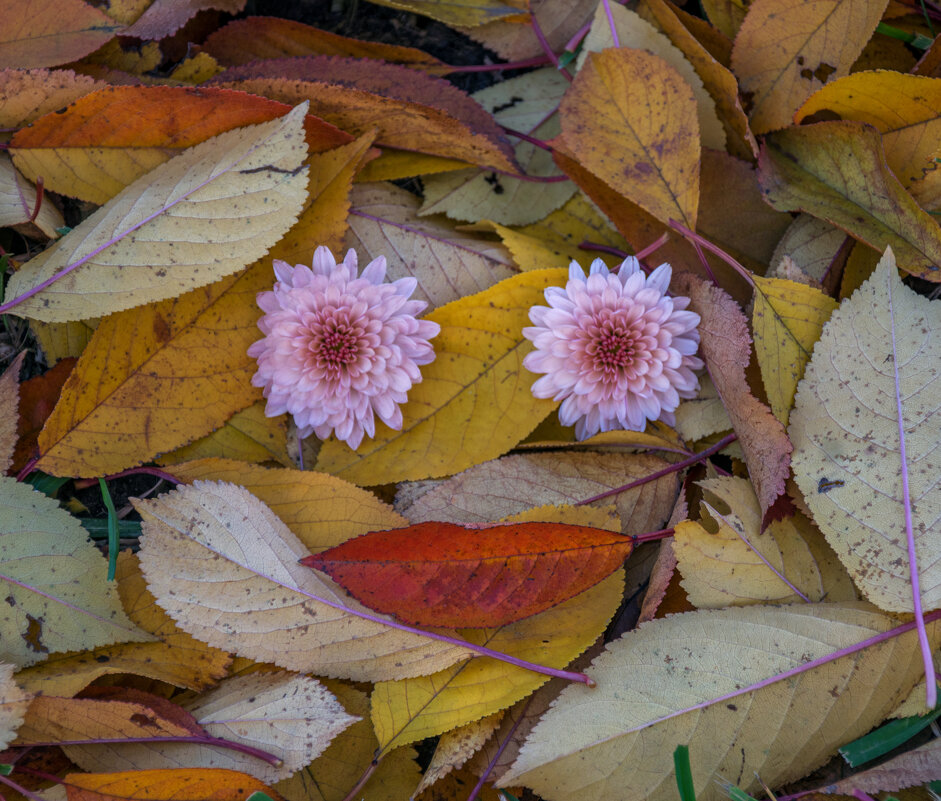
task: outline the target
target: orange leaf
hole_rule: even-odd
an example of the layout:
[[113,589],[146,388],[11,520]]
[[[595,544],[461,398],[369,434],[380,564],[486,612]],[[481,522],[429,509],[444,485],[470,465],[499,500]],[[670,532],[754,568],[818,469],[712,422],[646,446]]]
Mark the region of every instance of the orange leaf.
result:
[[631,539],[602,529],[553,523],[520,523],[473,529],[450,523],[429,522],[390,531],[372,532],[301,560],[302,564],[326,572],[362,603],[415,626],[494,627],[520,620],[556,605],[593,586],[619,567],[634,547]]
[[377,59],[392,63],[397,63],[441,75],[450,71],[449,67],[439,60],[415,48],[359,40],[338,35],[296,21],[266,16],[257,16],[236,20],[210,35],[201,48],[223,66],[237,66],[259,59],[319,55]]
[[194,769],[179,769],[131,771],[111,773],[72,773],[65,776],[64,781],[69,801],[181,801],[244,801],[255,792],[263,792],[275,801],[283,801],[282,797],[257,779],[244,773],[229,770],[200,768]]
[[27,3],[20,0],[0,0],[0,67],[30,68],[54,66],[78,59],[94,51],[113,37],[120,28],[106,15],[80,0],[31,0]]
[[286,103],[309,101],[312,113],[345,130],[360,135],[374,128],[380,129],[377,141],[380,145],[464,160],[471,163],[507,171],[515,171],[513,149],[492,117],[468,96],[447,82],[402,66],[364,59],[313,56],[301,58],[272,59],[226,70],[210,82],[214,85],[256,93]]
[[42,375],[27,380],[20,385],[20,393],[19,416],[17,428],[18,439],[13,457],[12,472],[16,473],[26,465],[30,458],[36,454],[38,447],[37,439],[40,432],[60,396],[62,386],[76,364],[77,358],[68,358],[59,361],[54,367]]
[[[46,189],[100,204],[105,203],[137,178],[190,147],[229,130],[276,119],[290,110],[286,105],[264,98],[228,90],[210,88],[121,86],[107,88],[81,98],[62,113],[49,114],[15,135],[10,144],[10,151],[18,168],[33,182],[42,175]],[[309,153],[318,153],[350,142],[352,137],[309,114],[304,122]]]

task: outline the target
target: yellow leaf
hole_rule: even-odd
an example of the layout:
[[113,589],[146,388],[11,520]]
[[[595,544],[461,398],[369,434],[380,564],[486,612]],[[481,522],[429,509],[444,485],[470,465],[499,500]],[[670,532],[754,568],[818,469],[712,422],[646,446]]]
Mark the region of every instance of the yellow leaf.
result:
[[[345,245],[356,249],[362,262],[382,256],[386,257],[388,281],[413,276],[419,283],[412,297],[427,301],[431,309],[480,291],[514,274],[510,257],[499,244],[456,229],[453,225],[438,219],[423,219],[418,216],[420,202],[410,193],[391,184],[356,184],[351,194],[353,206]],[[437,352],[440,342],[436,338],[434,345]]]
[[[761,689],[716,704],[708,702],[893,628],[898,621],[862,603],[756,606],[691,612],[649,622],[611,643],[586,672],[598,683],[595,690],[569,684],[530,734],[511,770],[498,782],[502,786],[522,784],[555,801],[675,801],[677,794],[672,753],[677,743],[689,744],[696,799],[716,801],[726,797],[714,777],[737,776],[741,790],[754,794],[763,784],[777,788],[824,763],[840,745],[866,732],[884,718],[916,682],[922,669],[916,633],[912,631]],[[663,716],[700,703],[709,705],[658,723]],[[932,625],[932,637],[936,643],[941,627]]]
[[750,120],[754,133],[764,133],[791,125],[793,113],[800,105],[828,80],[846,75],[878,24],[889,0],[823,0],[809,4],[803,0],[754,0],[735,39],[732,55],[732,67],[740,82],[741,90],[751,98]]
[[77,520],[60,508],[57,502],[10,477],[0,475],[0,592],[5,600],[0,609],[0,659],[22,667],[40,661],[49,653],[88,648],[117,642],[144,641],[152,638],[132,624],[121,608],[113,582],[106,582],[106,560],[88,539],[87,534]]
[[194,85],[202,83],[223,71],[223,67],[210,55],[203,51],[182,61],[170,75],[168,79]]
[[[347,798],[350,790],[369,767],[379,746],[369,718],[369,702],[366,694],[343,683],[328,679],[323,682],[338,698],[349,713],[361,718],[338,735],[323,754],[302,770],[273,787],[288,801],[342,801]],[[405,747],[387,755],[379,764],[364,787],[357,794],[357,801],[402,801],[407,798],[422,776],[415,759],[416,753],[412,748]]]
[[711,23],[730,39],[734,39],[745,17],[751,0],[702,0],[702,7]]
[[38,340],[48,364],[52,366],[61,359],[80,356],[90,341],[99,321],[96,317],[88,320],[76,321],[61,323],[44,323],[37,321],[31,321],[30,327]]
[[[309,550],[268,507],[240,486],[199,481],[195,486],[181,486],[157,499],[133,501],[144,521],[139,560],[150,590],[180,627],[200,640],[257,661],[270,662],[294,671],[367,681],[385,680],[440,670],[472,654],[466,649],[359,617],[346,610],[365,609],[318,573],[297,563]],[[314,597],[326,599],[340,608],[329,607]]]
[[[272,791],[265,785],[253,777],[240,772],[222,769],[184,768],[182,769],[115,772],[93,774],[83,773],[70,773],[65,776],[63,782],[68,791],[68,798],[72,801],[164,801],[169,798],[178,801],[246,801],[257,791],[272,797]],[[279,796],[273,795],[274,801],[279,801]]]
[[163,465],[203,458],[218,457],[252,463],[275,461],[287,466],[293,465],[286,449],[287,428],[285,416],[269,417],[265,415],[266,402],[259,401],[237,413],[220,428],[204,437],[157,459],[157,463]]
[[[941,454],[938,444],[941,416],[937,389],[941,376],[941,305],[915,293],[900,281],[892,252],[887,250],[872,277],[834,312],[818,342],[797,393],[789,431],[794,447],[794,476],[813,517],[865,596],[879,607],[894,612],[913,612],[913,599],[906,531],[906,502],[911,504],[912,524],[922,603],[926,611],[941,607]],[[903,486],[902,471],[908,472],[909,486]],[[899,434],[904,431],[904,449]]]
[[861,242],[855,242],[844,267],[840,287],[840,300],[844,300],[849,297],[870,277],[877,267],[881,254]]
[[439,738],[433,757],[412,796],[417,796],[440,779],[465,764],[470,757],[478,751],[500,726],[504,713],[500,711],[479,720],[474,721],[446,732]]
[[904,186],[925,209],[934,210],[941,199],[941,174],[934,159],[941,153],[941,79],[900,73],[888,69],[855,73],[828,83],[807,100],[796,113],[794,121],[799,122],[808,116],[826,109],[834,112],[842,118],[868,123],[880,131],[888,165]]
[[825,219],[881,252],[888,246],[896,252],[900,268],[928,280],[941,281],[941,228],[934,218],[920,207],[904,189],[886,163],[879,133],[867,124],[851,121],[832,121],[790,128],[767,136],[761,151],[759,179],[766,199],[775,209],[788,211],[801,210]]
[[241,485],[266,504],[291,530],[311,552],[318,552],[370,531],[386,530],[407,526],[409,522],[370,492],[328,474],[290,469],[271,469],[225,459],[204,459],[168,467],[168,472],[187,483],[199,480],[225,481]]
[[5,749],[13,739],[17,730],[25,717],[26,711],[31,699],[31,695],[23,690],[13,679],[13,665],[0,663],[0,749]]
[[376,182],[387,181],[427,174],[463,169],[470,165],[465,161],[427,154],[397,150],[393,148],[385,148],[380,156],[367,164],[356,178],[360,182]]
[[300,167],[307,153],[303,124],[306,106],[301,105],[282,118],[224,133],[188,150],[138,179],[50,248],[26,263],[10,280],[4,300],[8,301],[37,288],[68,267],[76,267],[53,283],[14,307],[16,314],[48,322],[87,319],[162,300],[211,283],[236,272],[263,255],[294,223],[306,197],[307,169]]
[[377,426],[376,438],[364,442],[356,452],[334,438],[323,443],[317,468],[358,484],[369,485],[452,474],[500,455],[524,438],[557,404],[552,401],[533,398],[530,377],[521,365],[532,344],[522,336],[522,328],[529,324],[528,309],[544,301],[544,288],[564,285],[567,271],[557,269],[528,272],[505,280],[491,288],[440,307],[426,317],[440,324],[441,331],[434,341],[436,360],[422,369],[422,382],[410,389],[408,402],[402,409],[404,419],[401,431],[394,431],[383,425]]
[[562,133],[555,141],[564,155],[574,160],[617,192],[635,203],[665,224],[674,218],[695,230],[699,196],[699,170],[700,148],[696,103],[691,90],[676,71],[659,57],[642,51],[624,48],[591,54],[560,105]]
[[752,321],[756,354],[761,370],[763,382],[773,414],[786,425],[798,383],[824,325],[839,304],[818,289],[783,279],[754,276],[754,300]]
[[[485,657],[476,657],[428,676],[376,684],[371,698],[372,720],[383,753],[402,745],[444,732],[505,708],[533,692],[549,680],[548,676]],[[459,630],[459,635],[466,640],[522,659],[562,669],[602,634],[621,601],[624,583],[623,570],[619,571],[588,590],[538,615],[499,628]]]
[[822,536],[807,520],[797,516],[774,522],[762,531],[762,513],[753,489],[746,479],[732,477],[698,481],[703,490],[700,521],[685,520],[676,525],[673,547],[683,578],[682,585],[697,608],[718,608],[758,603],[795,603],[803,600],[791,587],[797,589],[812,601],[849,601],[857,598],[852,581]]

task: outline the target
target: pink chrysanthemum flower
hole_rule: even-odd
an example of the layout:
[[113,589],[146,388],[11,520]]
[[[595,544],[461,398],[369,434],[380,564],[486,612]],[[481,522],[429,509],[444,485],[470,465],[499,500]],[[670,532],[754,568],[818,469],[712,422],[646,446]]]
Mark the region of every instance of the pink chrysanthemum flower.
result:
[[600,259],[593,261],[588,278],[573,260],[565,289],[550,287],[544,293],[549,306],[534,306],[528,315],[536,327],[523,328],[523,335],[534,343],[535,349],[525,357],[523,364],[531,372],[544,374],[531,386],[534,396],[562,401],[558,416],[563,425],[575,425],[578,440],[613,429],[643,430],[648,420],[662,420],[672,425],[680,398],[695,398],[699,383],[695,372],[704,366],[695,355],[699,344],[699,315],[686,310],[689,298],[666,296],[672,273],[670,264],[662,264],[647,277],[640,269],[637,259],[629,256],[614,275]]
[[266,337],[250,346],[247,353],[259,362],[251,383],[263,389],[268,417],[290,412],[303,438],[313,432],[323,440],[333,432],[355,450],[365,434],[375,436],[375,416],[394,430],[402,427],[400,406],[413,384],[422,381],[419,366],[433,362],[435,355],[429,340],[440,332],[439,324],[415,318],[428,305],[422,300],[409,300],[418,283],[412,276],[384,284],[386,263],[382,255],[368,264],[358,276],[356,251],[350,250],[339,265],[327,248],[320,246],[314,254],[312,268],[274,260],[275,290],[258,294],[258,304],[265,314],[257,324]]

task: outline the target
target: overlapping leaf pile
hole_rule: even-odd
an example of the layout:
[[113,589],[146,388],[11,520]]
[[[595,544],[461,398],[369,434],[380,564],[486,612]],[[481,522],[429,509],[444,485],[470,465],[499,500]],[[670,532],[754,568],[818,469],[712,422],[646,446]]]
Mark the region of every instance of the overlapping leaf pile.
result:
[[[136,799],[286,799],[290,801],[457,799],[522,787],[546,800],[675,799],[674,747],[688,744],[696,798],[721,799],[720,778],[754,794],[802,779],[896,711],[922,713],[941,627],[941,305],[932,299],[941,280],[941,42],[931,39],[941,14],[932,3],[849,0],[703,0],[704,19],[663,0],[622,5],[594,0],[380,0],[446,23],[528,70],[469,97],[444,78],[458,69],[408,44],[360,41],[286,19],[251,17],[220,24],[219,10],[239,15],[245,0],[0,3],[0,239],[4,269],[5,363],[0,386],[0,779],[3,798]],[[309,264],[316,246],[387,259],[390,279],[412,276],[440,331],[433,361],[409,394],[400,431],[382,425],[354,451],[337,438],[305,442],[303,471],[287,420],[267,417],[247,349],[258,338],[256,294],[272,288],[272,259]],[[555,418],[556,402],[533,397],[523,328],[548,287],[564,285],[569,260],[618,262],[641,250],[648,265],[673,264],[673,287],[701,317],[702,393],[677,409],[676,422],[576,441]],[[163,477],[157,494],[128,504],[123,528],[141,547],[118,554],[118,512],[99,522],[67,499],[73,486],[127,471]],[[941,781],[935,740],[826,787],[832,793],[878,793]],[[26,337],[52,370],[19,383]],[[414,758],[420,740],[436,746],[424,774]],[[108,557],[87,538],[110,521]],[[391,182],[420,177],[421,197]]]

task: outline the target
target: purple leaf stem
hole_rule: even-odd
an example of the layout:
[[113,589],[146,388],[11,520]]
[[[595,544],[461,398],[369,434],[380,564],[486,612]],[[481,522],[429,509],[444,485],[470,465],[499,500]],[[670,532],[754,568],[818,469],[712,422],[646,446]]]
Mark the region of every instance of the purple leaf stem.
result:
[[24,788],[15,782],[0,774],[0,783],[9,787],[16,792],[33,801],[45,801],[41,796]]
[[[679,232],[700,252],[700,248],[705,248],[720,258],[736,270],[749,285],[754,286],[754,281],[749,271],[739,262],[723,250],[699,234],[691,230],[675,219],[669,221],[670,226]],[[719,285],[708,266],[703,256],[703,264],[717,286]]]
[[132,743],[189,743],[219,747],[241,752],[264,761],[276,767],[283,766],[283,760],[278,756],[254,747],[241,743],[210,736],[194,736],[139,737],[123,738],[101,738],[28,743],[32,747],[53,747],[75,745],[111,744]]
[[635,544],[639,544],[664,539],[674,536],[675,531],[673,527],[650,532],[646,532],[632,537]]
[[530,3],[531,26],[535,35],[549,60],[561,73],[569,82],[573,81],[572,77],[567,70],[560,68],[559,59],[552,49],[543,32],[536,16],[532,9],[532,4]]
[[[648,728],[692,711],[699,710],[763,688],[777,682],[788,679],[837,659],[860,651],[915,629],[917,624],[910,622],[873,636],[863,641],[810,661],[789,670],[721,696],[676,711],[626,730],[620,734],[628,734]],[[941,610],[936,610],[926,615],[925,620],[930,622],[941,618]]]
[[608,490],[590,498],[576,502],[576,506],[585,505],[626,491],[650,482],[693,465],[720,451],[738,438],[734,432],[725,436],[718,442],[706,449],[682,461],[671,465],[666,468],[622,486]]
[[532,701],[531,695],[519,716],[510,729],[507,735],[501,743],[496,753],[487,766],[481,775],[477,783],[468,797],[466,801],[475,801],[496,764],[511,741],[517,729],[523,720]]
[[564,51],[569,52],[574,52],[575,50],[589,32],[592,24],[592,20],[590,20],[580,28],[564,46]]
[[343,801],[356,801],[362,789],[372,776],[378,767],[382,757],[376,756],[370,763],[354,786],[344,798]]
[[914,535],[906,447],[906,439],[902,404],[892,288],[892,271],[887,274],[888,294],[888,306],[892,344],[893,372],[899,440],[899,447],[904,516],[913,603],[913,608],[924,665],[926,680],[926,703],[929,709],[937,705],[937,684],[927,679],[935,674],[931,648],[925,627],[925,618],[922,604],[917,555]]
[[41,456],[36,456],[29,460],[17,475],[16,479],[21,482],[25,480],[28,475],[32,472],[36,464],[39,460]]
[[42,176],[38,176],[36,183],[36,201],[30,217],[29,217],[28,222],[32,223],[36,220],[43,202],[44,196],[44,182]]
[[620,47],[619,39],[610,5],[609,0],[602,0],[602,3],[605,10],[612,38],[613,46],[616,48]]
[[518,138],[546,151],[552,152],[553,148],[545,141],[532,136],[504,126],[501,126],[505,133],[510,136]]
[[578,245],[579,249],[606,253],[624,259],[631,255],[617,248],[584,240]]

